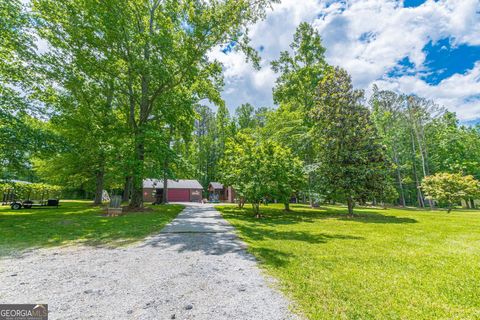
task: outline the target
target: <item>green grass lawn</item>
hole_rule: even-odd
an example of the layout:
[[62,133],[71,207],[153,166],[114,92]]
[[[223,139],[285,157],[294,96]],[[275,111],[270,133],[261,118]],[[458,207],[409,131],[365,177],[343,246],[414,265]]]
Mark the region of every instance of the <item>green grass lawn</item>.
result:
[[76,242],[91,245],[119,245],[134,242],[162,229],[164,225],[173,219],[184,208],[179,205],[152,206],[153,211],[138,213],[130,213],[117,217],[103,217],[101,208],[93,206],[89,201],[62,201],[59,208],[48,207],[16,210],[11,210],[9,206],[0,206],[0,256],[10,254],[17,251],[32,248],[57,246]]
[[240,236],[249,244],[249,249],[262,263],[267,272],[280,280],[282,288],[296,303],[298,309],[310,319],[480,319],[480,211],[454,211],[448,215],[445,211],[430,211],[391,209],[356,209],[357,217],[350,219],[346,217],[346,208],[332,207],[321,209],[311,209],[305,206],[294,205],[292,214],[283,212],[282,206],[270,205],[260,209],[265,218],[255,220],[250,208],[241,210],[233,206],[223,206],[217,207],[226,219],[236,227]]

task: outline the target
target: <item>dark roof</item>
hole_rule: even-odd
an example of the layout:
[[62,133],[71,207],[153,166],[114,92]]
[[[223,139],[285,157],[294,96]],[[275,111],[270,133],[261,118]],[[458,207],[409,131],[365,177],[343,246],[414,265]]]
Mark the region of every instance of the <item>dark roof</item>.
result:
[[[185,180],[187,179],[174,180],[168,179],[167,184],[167,188],[170,189],[203,189],[202,185],[196,180]],[[143,187],[146,188],[163,188],[163,180],[159,179],[145,179],[143,182]]]
[[215,189],[223,189],[223,184],[222,184],[218,182],[210,182],[210,185]]

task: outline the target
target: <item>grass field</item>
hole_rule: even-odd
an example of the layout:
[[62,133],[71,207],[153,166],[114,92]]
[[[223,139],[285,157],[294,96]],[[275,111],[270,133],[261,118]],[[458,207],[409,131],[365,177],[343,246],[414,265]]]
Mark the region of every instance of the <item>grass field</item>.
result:
[[270,274],[279,279],[283,289],[295,302],[299,310],[310,319],[480,319],[480,211],[454,211],[448,215],[445,211],[430,211],[390,209],[356,209],[357,217],[350,219],[346,217],[346,208],[334,207],[314,209],[298,205],[291,206],[294,212],[284,213],[281,206],[270,205],[260,209],[265,218],[255,219],[249,208],[241,210],[233,206],[217,207],[226,219],[236,227],[240,236],[249,244],[249,249],[262,263],[263,268]]
[[161,229],[179,213],[184,208],[179,205],[151,206],[155,210],[139,213],[131,213],[117,217],[103,217],[101,208],[93,206],[91,202],[81,201],[63,201],[58,209],[49,207],[15,210],[11,210],[9,206],[0,206],[0,256],[20,250],[31,248],[57,246],[75,242],[91,245],[107,244],[116,245],[130,243],[142,239],[148,235]]

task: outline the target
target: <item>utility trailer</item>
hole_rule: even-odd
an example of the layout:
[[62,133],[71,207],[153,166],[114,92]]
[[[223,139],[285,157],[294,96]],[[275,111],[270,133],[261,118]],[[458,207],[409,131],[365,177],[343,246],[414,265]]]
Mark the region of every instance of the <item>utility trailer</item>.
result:
[[59,207],[59,199],[49,199],[45,200],[44,199],[40,200],[33,200],[17,201],[17,200],[9,204],[13,210],[18,210],[22,208],[22,207],[26,209],[30,209],[33,207]]
[[17,181],[11,184],[10,184],[3,188],[2,205],[9,205],[14,210],[18,210],[22,208],[29,209],[35,207],[59,207],[59,198],[54,198],[55,190],[51,186],[43,184],[34,184],[27,182],[21,182]]

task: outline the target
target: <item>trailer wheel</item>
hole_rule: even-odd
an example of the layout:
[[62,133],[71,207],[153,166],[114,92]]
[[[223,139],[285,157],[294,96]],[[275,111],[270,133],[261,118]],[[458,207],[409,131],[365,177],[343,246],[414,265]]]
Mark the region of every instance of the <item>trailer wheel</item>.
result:
[[21,203],[15,203],[11,204],[11,209],[16,210],[17,210],[21,209],[22,205]]

